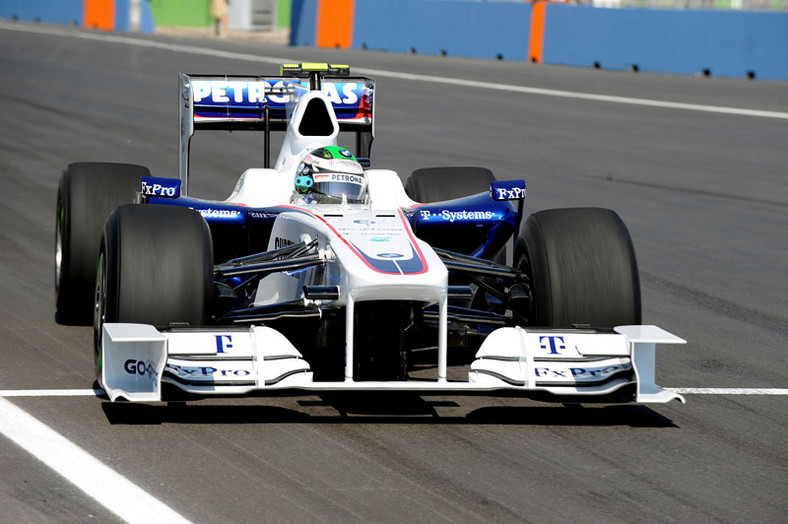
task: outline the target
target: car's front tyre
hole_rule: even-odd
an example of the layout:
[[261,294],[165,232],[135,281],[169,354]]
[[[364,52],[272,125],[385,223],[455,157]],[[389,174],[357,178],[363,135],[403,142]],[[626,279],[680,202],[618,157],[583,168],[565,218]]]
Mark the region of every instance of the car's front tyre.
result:
[[190,209],[171,206],[147,205],[124,205],[115,210],[106,221],[99,251],[94,305],[94,333],[96,370],[100,379],[103,324],[107,322],[141,323],[163,328],[174,326],[199,327],[209,320],[213,291],[213,248],[209,227],[200,214]]
[[641,323],[641,299],[638,270],[633,246],[628,230],[619,216],[611,210],[598,208],[571,208],[540,211],[529,216],[521,229],[515,255],[515,264],[526,271],[530,278],[531,298],[529,310],[515,312],[520,319],[532,327],[566,328],[582,326],[607,329],[617,326]]

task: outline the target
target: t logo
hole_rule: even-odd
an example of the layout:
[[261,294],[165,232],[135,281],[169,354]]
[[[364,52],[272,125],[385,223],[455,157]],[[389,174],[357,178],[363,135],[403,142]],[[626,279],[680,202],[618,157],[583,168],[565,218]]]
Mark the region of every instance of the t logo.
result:
[[[541,349],[549,350],[549,353],[556,355],[560,354],[560,350],[565,350],[564,338],[561,336],[540,336],[539,340]],[[545,344],[545,338],[547,341]]]
[[226,353],[225,349],[233,349],[232,339],[232,335],[215,335],[216,343],[216,347],[217,353]]

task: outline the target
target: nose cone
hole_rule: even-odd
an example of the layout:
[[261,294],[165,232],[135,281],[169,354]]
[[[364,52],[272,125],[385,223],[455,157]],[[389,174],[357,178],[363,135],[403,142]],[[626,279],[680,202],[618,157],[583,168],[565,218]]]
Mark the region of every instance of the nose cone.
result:
[[356,300],[375,299],[438,301],[447,293],[448,272],[439,258],[430,247],[417,239],[413,233],[408,222],[400,211],[382,212],[362,209],[357,211],[346,210],[342,213],[325,213],[322,217],[339,238],[332,247],[347,279],[347,287]]

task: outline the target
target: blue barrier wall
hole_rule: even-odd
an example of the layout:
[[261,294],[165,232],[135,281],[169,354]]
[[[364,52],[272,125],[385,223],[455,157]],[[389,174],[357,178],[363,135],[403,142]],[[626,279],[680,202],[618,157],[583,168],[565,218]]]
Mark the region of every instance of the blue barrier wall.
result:
[[527,60],[530,19],[530,4],[514,2],[490,2],[431,0],[355,0],[352,47],[424,54],[440,54],[476,58],[519,60]]
[[[84,0],[0,0],[0,18],[7,19],[14,19],[25,22],[37,22],[64,25],[84,26]],[[115,10],[115,16],[114,31],[131,31],[130,8],[131,0],[114,0]],[[140,22],[139,33],[152,33],[154,29],[154,21],[147,0],[140,0]]]
[[7,19],[15,19],[25,22],[35,22],[82,26],[84,21],[83,0],[1,0],[0,5],[0,17]]
[[[115,0],[115,31],[132,31],[130,15],[131,0]],[[140,5],[140,13],[139,32],[144,33],[153,33],[155,28],[153,16],[147,0],[141,0]]]
[[749,73],[756,78],[788,80],[788,13],[696,10],[602,9],[592,7],[549,4],[546,12],[543,62],[547,63],[591,67],[596,64],[603,69],[629,69],[635,66],[639,71],[648,72],[690,74],[706,73],[716,76],[746,77]]
[[290,45],[299,46],[314,46],[316,42],[317,14],[318,0],[293,0],[291,8],[291,26],[289,40]]
[[[532,3],[455,0],[355,0],[351,47],[368,49],[493,59],[528,60],[530,45],[542,44],[541,63],[612,69],[635,69],[646,72],[742,77],[788,81],[788,12],[701,10],[610,9],[568,4],[547,4],[543,28],[531,15]],[[331,0],[294,0],[290,44],[309,46],[316,45],[317,14],[320,3]],[[533,23],[534,43],[529,40]]]

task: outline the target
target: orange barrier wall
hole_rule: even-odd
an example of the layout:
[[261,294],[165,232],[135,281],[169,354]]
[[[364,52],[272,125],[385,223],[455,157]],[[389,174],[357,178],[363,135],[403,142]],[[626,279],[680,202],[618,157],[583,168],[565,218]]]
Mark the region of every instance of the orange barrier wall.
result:
[[532,3],[528,59],[532,63],[542,63],[543,51],[544,31],[545,21],[546,3],[541,1],[536,1]]
[[84,27],[94,29],[98,29],[110,31],[115,29],[115,4],[114,0],[84,0]]
[[355,0],[318,0],[317,13],[316,46],[326,48],[350,48],[352,44],[353,25]]

